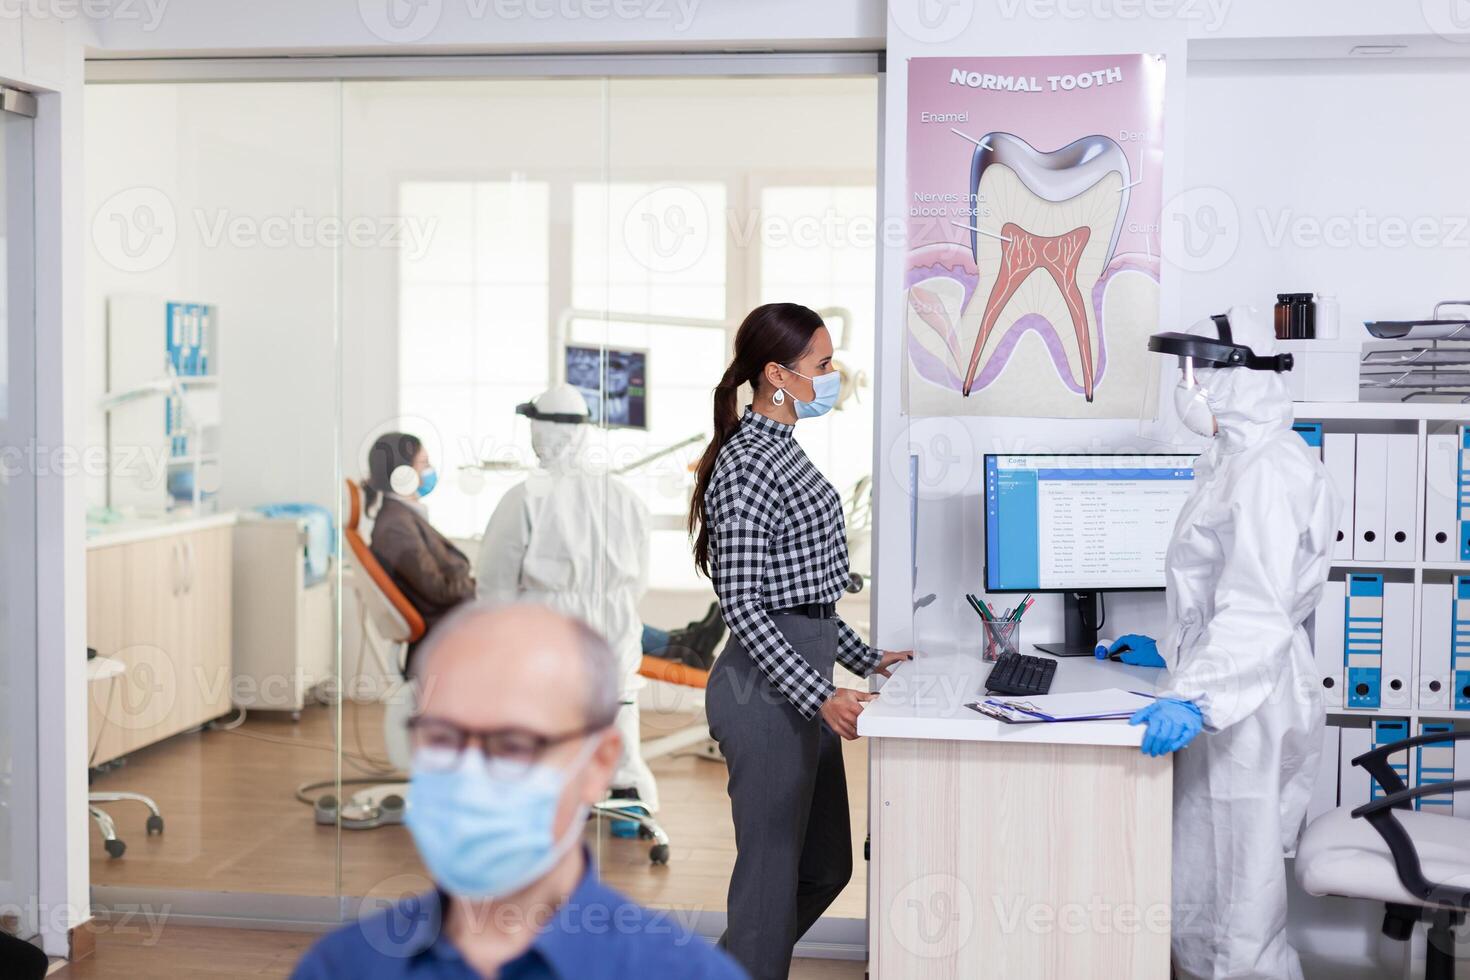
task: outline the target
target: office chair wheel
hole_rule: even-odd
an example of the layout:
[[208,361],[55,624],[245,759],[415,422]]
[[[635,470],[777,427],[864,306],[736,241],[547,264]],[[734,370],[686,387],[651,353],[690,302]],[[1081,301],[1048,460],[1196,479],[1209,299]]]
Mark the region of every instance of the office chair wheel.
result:
[[148,817],[146,823],[146,830],[149,835],[159,835],[163,833],[164,829],[164,823],[163,818],[159,815],[153,814]]
[[116,859],[121,857],[124,853],[126,849],[125,843],[119,839],[109,839],[104,841],[104,846],[111,859]]
[[649,854],[651,862],[656,865],[667,865],[670,854],[668,845],[660,843],[654,845],[650,850]]

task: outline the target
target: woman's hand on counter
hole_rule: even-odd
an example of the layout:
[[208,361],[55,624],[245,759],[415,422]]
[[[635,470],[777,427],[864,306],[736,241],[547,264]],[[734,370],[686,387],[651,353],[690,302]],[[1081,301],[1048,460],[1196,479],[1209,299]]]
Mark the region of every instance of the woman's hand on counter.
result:
[[864,703],[877,697],[877,694],[845,688],[838,688],[822,705],[820,709],[821,716],[834,731],[844,739],[854,740],[858,737],[856,727],[858,717],[862,712]]
[[902,651],[881,651],[882,655],[880,663],[872,672],[886,678],[891,676],[891,668],[898,663],[911,660],[915,654],[911,649]]

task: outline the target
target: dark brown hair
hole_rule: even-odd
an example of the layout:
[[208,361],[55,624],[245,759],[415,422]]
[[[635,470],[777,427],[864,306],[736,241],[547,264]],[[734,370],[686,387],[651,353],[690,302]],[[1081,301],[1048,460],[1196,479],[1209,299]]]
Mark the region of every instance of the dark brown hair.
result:
[[406,465],[411,467],[422,446],[421,440],[410,434],[399,432],[388,432],[379,437],[370,448],[368,456],[368,477],[361,484],[364,496],[364,512],[371,515],[381,501],[391,490],[391,475],[398,467]]
[[710,577],[710,551],[704,497],[720,451],[739,426],[738,392],[741,385],[750,384],[753,391],[757,388],[768,363],[788,365],[802,356],[808,349],[816,332],[824,326],[822,319],[813,310],[796,303],[772,303],[757,307],[746,316],[735,335],[733,359],[713,393],[714,433],[698,464],[688,520],[689,533],[694,537],[694,556],[697,570]]

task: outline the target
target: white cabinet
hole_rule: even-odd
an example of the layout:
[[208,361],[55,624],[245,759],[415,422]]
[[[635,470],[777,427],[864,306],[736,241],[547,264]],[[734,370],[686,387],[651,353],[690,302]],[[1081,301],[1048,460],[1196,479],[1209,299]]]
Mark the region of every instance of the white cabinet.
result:
[[333,601],[333,575],[307,586],[305,568],[306,531],[303,521],[289,518],[246,517],[234,528],[233,702],[240,708],[301,711],[312,688],[334,676],[335,642],[335,605]]

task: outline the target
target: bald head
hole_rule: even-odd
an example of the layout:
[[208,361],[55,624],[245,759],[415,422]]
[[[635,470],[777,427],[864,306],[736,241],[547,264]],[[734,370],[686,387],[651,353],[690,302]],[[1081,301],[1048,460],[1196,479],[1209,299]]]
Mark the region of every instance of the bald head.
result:
[[418,710],[473,729],[519,728],[547,734],[611,725],[618,711],[618,669],[615,655],[604,639],[584,623],[540,605],[470,603],[461,607],[437,626],[415,658],[414,674],[420,688]]

